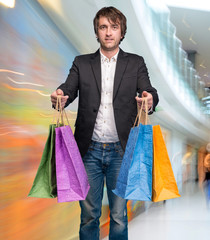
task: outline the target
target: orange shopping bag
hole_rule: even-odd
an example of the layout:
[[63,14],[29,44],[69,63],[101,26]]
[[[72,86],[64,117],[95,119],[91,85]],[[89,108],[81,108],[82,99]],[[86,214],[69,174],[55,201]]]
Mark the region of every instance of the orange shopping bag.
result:
[[161,201],[174,198],[180,197],[180,196],[172,168],[165,143],[162,134],[161,130],[159,125],[155,126],[153,126],[153,168],[152,189],[152,201],[155,202]]

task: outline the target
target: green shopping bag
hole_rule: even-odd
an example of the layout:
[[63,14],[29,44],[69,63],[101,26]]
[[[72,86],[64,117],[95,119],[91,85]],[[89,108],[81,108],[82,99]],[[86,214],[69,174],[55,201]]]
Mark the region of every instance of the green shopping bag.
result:
[[33,183],[32,187],[28,196],[30,197],[47,198],[53,198],[57,197],[56,173],[55,162],[55,132],[56,124],[51,124],[49,127],[49,134],[45,146],[41,160],[36,176]]

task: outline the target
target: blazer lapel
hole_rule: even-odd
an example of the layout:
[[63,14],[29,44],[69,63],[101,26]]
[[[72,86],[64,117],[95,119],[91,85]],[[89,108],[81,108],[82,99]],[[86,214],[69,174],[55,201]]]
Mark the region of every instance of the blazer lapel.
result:
[[91,64],[92,70],[93,71],[96,83],[99,93],[101,94],[101,67],[100,54],[99,49],[93,56],[91,60]]
[[118,56],[116,67],[115,74],[114,83],[113,98],[113,102],[115,98],[121,82],[124,72],[125,72],[128,61],[127,53],[126,53],[120,49]]

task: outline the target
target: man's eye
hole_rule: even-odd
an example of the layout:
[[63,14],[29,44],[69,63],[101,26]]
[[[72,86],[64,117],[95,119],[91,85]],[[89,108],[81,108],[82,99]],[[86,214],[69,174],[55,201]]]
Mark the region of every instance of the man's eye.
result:
[[99,29],[101,30],[105,30],[106,28],[106,26],[100,26]]
[[113,28],[111,29],[115,30],[119,29],[119,26],[117,25],[115,25],[111,27]]

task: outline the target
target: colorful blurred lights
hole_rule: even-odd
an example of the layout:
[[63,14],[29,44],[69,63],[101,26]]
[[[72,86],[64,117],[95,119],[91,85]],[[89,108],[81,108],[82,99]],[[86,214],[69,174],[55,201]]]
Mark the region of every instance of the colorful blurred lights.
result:
[[0,0],[0,4],[1,3],[7,7],[12,8],[16,7],[15,6],[15,0]]
[[[17,72],[6,69],[0,69],[0,72],[4,72],[13,73],[19,75],[24,75],[24,73]],[[0,0],[0,1],[1,1],[2,0]]]

